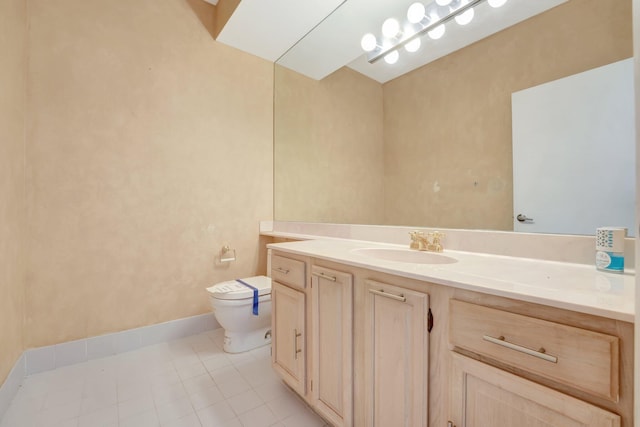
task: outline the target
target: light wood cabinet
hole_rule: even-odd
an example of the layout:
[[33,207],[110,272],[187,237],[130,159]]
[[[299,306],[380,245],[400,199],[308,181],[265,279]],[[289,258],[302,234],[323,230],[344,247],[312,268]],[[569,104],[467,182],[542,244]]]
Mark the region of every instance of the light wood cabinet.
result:
[[[619,415],[593,404],[590,400],[620,408],[617,404],[620,394],[620,337],[558,322],[540,319],[529,314],[520,314],[468,302],[452,299],[449,304],[449,340],[453,349],[450,397],[452,424],[458,427],[475,427],[513,425],[524,427],[619,427],[623,421]],[[573,321],[587,325],[592,323],[589,317],[573,315]],[[558,388],[579,396],[574,396],[561,392]]]
[[306,345],[305,296],[304,292],[288,287],[277,282],[272,282],[272,365],[275,371],[297,392],[304,396],[306,390]]
[[312,314],[312,330],[311,339],[313,351],[312,387],[312,407],[335,427],[349,427],[353,425],[353,377],[352,373],[353,357],[353,331],[352,327],[353,307],[353,275],[317,266],[312,266],[312,279],[311,300]]
[[426,294],[370,280],[365,280],[366,299],[364,333],[365,355],[364,377],[365,389],[365,425],[379,427],[415,427],[428,425],[427,377],[429,361],[427,321],[429,298]]
[[451,411],[453,418],[450,425],[457,427],[516,426],[520,427],[619,427],[621,423],[619,416],[583,401],[558,392],[549,388],[464,356],[453,354],[453,363]]
[[503,363],[612,401],[618,401],[619,389],[619,338],[614,336],[544,320],[456,300],[450,300],[450,341],[456,347],[497,360]]
[[451,420],[451,427],[490,427],[497,426],[540,427],[632,427],[633,420],[633,324],[517,300],[435,284],[283,251],[272,256],[272,361],[275,372],[333,427],[446,427]]
[[272,255],[271,260],[271,276],[273,280],[297,289],[304,290],[306,283],[306,266],[305,262],[299,260],[277,255]]

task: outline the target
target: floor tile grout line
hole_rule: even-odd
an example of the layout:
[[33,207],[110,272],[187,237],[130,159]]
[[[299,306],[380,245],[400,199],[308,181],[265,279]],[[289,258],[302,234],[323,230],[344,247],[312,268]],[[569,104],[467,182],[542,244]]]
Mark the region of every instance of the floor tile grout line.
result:
[[[157,423],[161,423],[160,414],[164,404],[154,397],[151,386],[153,381],[152,377],[166,375],[168,383],[158,382],[159,387],[163,384],[174,384],[172,377],[177,380],[190,409],[181,416],[174,415],[179,419],[191,417],[202,426],[204,424],[187,389],[186,381],[202,374],[194,373],[202,369],[212,386],[216,387],[220,395],[218,403],[225,402],[232,420],[245,425],[242,417],[250,412],[262,408],[272,414],[276,424],[282,424],[285,419],[272,410],[267,399],[258,391],[261,385],[267,383],[268,379],[255,381],[251,373],[253,369],[261,370],[263,361],[267,373],[271,364],[267,363],[268,353],[258,350],[251,351],[243,355],[230,355],[223,352],[213,336],[209,333],[203,333],[142,350],[132,352],[126,355],[115,355],[105,359],[102,366],[85,363],[75,370],[70,368],[52,375],[60,382],[64,378],[73,378],[77,381],[80,391],[79,414],[72,420],[80,424],[84,400],[89,399],[91,394],[114,387],[113,395],[115,408],[114,412],[119,424],[126,420],[121,420],[124,388],[122,378],[123,372],[134,370],[146,358],[151,359],[151,364],[132,384],[144,384],[141,388],[146,390],[142,395],[150,396]],[[217,370],[231,372],[234,378],[242,379],[246,387],[241,387],[244,391],[223,394],[219,387],[225,382],[219,376],[217,382],[211,374]],[[205,364],[205,358],[201,357],[207,350],[225,359],[224,363],[215,370],[209,370]],[[231,399],[244,393],[256,399],[251,405],[258,405],[247,409],[241,406],[231,406]],[[52,379],[46,380],[44,376],[38,380],[48,384],[51,393],[62,387],[53,385]],[[191,366],[198,365],[192,372],[187,371],[180,376],[178,366]],[[104,376],[114,375],[114,381],[104,381]],[[87,410],[87,414],[98,412],[108,406],[95,410]],[[199,362],[179,363],[190,358]],[[177,402],[178,398],[168,400],[166,404]],[[306,409],[302,401],[297,401],[301,408]],[[134,400],[134,392],[127,401]]]

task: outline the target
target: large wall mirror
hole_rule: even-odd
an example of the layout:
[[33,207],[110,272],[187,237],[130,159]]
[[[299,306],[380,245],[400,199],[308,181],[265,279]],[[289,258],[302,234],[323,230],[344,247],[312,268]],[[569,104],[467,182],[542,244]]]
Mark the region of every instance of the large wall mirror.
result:
[[[274,216],[275,220],[475,229],[514,230],[514,217],[512,127],[512,93],[632,57],[631,0],[568,0],[543,12],[404,74],[382,82],[364,75],[352,67],[343,67],[318,80],[292,70],[287,66],[287,54],[276,63],[275,76],[274,166],[275,182]],[[339,14],[348,1],[332,13]],[[628,206],[633,211],[635,204],[631,199]],[[306,52],[311,59],[315,52]]]

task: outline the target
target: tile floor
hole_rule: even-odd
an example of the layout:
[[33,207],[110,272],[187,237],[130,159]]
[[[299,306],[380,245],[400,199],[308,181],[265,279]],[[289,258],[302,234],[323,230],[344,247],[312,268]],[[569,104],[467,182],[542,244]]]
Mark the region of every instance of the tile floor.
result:
[[317,427],[329,426],[316,415],[293,393],[282,384],[271,368],[268,346],[245,353],[233,355],[222,352],[223,329],[219,329],[171,342],[147,347],[137,350],[37,374],[27,377],[1,422],[0,427],[145,427],[149,426],[186,427]]

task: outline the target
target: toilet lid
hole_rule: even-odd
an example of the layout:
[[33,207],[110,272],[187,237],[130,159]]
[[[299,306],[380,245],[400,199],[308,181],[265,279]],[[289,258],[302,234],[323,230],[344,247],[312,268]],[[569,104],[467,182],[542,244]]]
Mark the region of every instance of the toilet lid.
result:
[[[218,299],[234,300],[243,299],[252,299],[254,294],[252,289],[234,280],[230,281],[222,282],[208,288],[207,289],[211,296]],[[240,279],[244,282],[258,289],[259,296],[267,295],[271,293],[271,278],[264,276],[257,276],[253,277]]]

